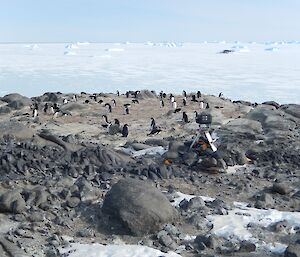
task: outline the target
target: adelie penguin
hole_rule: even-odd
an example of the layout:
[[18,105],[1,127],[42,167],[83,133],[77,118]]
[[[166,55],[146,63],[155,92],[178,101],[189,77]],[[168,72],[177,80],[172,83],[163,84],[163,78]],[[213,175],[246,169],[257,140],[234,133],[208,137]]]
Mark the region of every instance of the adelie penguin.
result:
[[164,106],[164,102],[162,98],[160,101],[160,108],[163,108]]
[[183,90],[183,97],[187,97],[187,94],[185,90]]
[[183,102],[183,106],[186,106],[186,99],[183,99],[182,102]]
[[221,91],[219,94],[219,97],[222,97],[223,95],[223,93]]
[[101,124],[102,127],[106,128],[112,124],[108,121],[108,119],[106,115],[102,115],[102,116],[104,120],[104,124]]
[[111,100],[114,107],[116,107],[116,103],[115,99],[113,99]]
[[122,129],[122,137],[127,137],[129,132],[128,129],[128,125],[126,124],[125,123]]
[[125,106],[124,107],[124,114],[129,114],[129,109],[127,105]]
[[43,110],[46,115],[47,112],[49,107],[48,103],[45,103],[44,108]]
[[183,112],[183,121],[184,123],[188,123],[189,121],[188,122],[188,117],[186,113],[187,112]]
[[201,96],[201,92],[199,91],[197,91],[197,98],[200,98]]
[[206,105],[206,109],[209,109],[210,107],[208,102]]
[[120,123],[118,119],[114,119],[114,121],[116,125],[120,125]]
[[119,98],[120,95],[119,90],[118,89],[116,93]]
[[126,94],[126,98],[129,98],[129,92],[127,90]]
[[136,99],[132,99],[132,103],[136,103],[139,104],[139,101]]
[[192,100],[190,101],[197,102],[199,101],[197,100],[195,95],[192,95]]
[[155,127],[156,127],[156,123],[153,117],[151,118],[150,131]]
[[110,113],[112,112],[112,108],[110,104],[108,102],[107,104],[106,102],[105,107],[107,107],[107,108]]

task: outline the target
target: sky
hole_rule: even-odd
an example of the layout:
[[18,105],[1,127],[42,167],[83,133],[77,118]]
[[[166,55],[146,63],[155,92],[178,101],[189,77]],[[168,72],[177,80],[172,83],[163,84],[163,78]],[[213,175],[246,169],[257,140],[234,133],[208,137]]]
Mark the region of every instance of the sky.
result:
[[126,41],[135,42],[155,41],[198,42],[206,40],[247,41],[300,40],[300,0],[147,0],[26,0],[0,0],[0,42],[74,42],[78,41],[101,42],[122,42]]

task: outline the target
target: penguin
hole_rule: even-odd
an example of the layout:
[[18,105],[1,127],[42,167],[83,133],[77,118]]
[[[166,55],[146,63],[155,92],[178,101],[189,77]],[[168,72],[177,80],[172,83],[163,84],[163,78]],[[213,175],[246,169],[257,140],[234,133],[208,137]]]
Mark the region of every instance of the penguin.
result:
[[197,91],[197,98],[200,98],[201,96],[201,92],[199,91]]
[[129,114],[129,109],[127,105],[124,107],[124,114]]
[[223,95],[223,93],[221,91],[219,94],[219,97],[222,97]]
[[128,125],[126,124],[125,123],[122,129],[122,137],[127,137],[128,135],[128,131],[129,133],[128,129]]
[[32,113],[33,118],[36,118],[38,115],[38,109],[34,108],[33,111],[33,115]]
[[187,94],[185,90],[183,90],[183,97],[187,97]]
[[181,108],[176,108],[173,113],[176,113],[181,111]]
[[50,109],[50,113],[53,114],[55,113],[53,106],[51,106]]
[[206,108],[207,109],[211,108],[209,107],[209,103],[207,103]]
[[117,95],[119,98],[120,95],[119,90],[117,90]]
[[76,103],[77,99],[77,95],[73,95],[73,101],[75,101]]
[[151,133],[147,134],[147,136],[157,134],[161,132],[162,130],[158,128],[156,126],[149,132]]
[[134,98],[137,98],[137,95],[141,92],[139,91],[135,91],[134,94]]
[[166,93],[163,93],[163,98],[166,98],[167,94],[166,96]]
[[156,123],[153,117],[151,117],[150,131],[151,129],[152,131],[155,126],[156,128]]
[[172,102],[172,107],[173,109],[177,109],[177,102],[175,101]]
[[183,106],[186,106],[186,99],[183,99],[182,102],[183,102]]
[[173,103],[175,100],[174,96],[172,95],[170,98],[170,102]]
[[45,112],[43,113],[47,113],[49,105],[48,107],[48,103],[45,103],[43,111]]
[[65,97],[63,100],[63,104],[67,104],[68,102],[68,101]]
[[89,96],[90,99],[94,99],[94,101],[97,101],[97,95],[95,94]]
[[201,110],[202,109],[204,108],[204,102],[202,101],[200,101],[199,105]]
[[115,99],[113,99],[111,100],[114,107],[116,106],[116,102]]
[[129,92],[127,90],[126,94],[126,98],[129,98]]
[[102,115],[102,116],[104,120],[105,124],[101,124],[103,125],[101,126],[107,128],[110,124],[111,126],[111,122],[109,122],[107,116],[106,115]]
[[60,110],[60,108],[59,108],[57,103],[54,103],[53,107],[54,113],[57,112],[61,111]]
[[132,103],[136,103],[139,104],[139,101],[136,99],[132,99]]
[[114,119],[114,121],[116,125],[120,125],[120,123],[118,119]]
[[160,94],[160,99],[164,98],[163,97],[163,91],[161,91]]
[[199,101],[197,100],[195,95],[192,95],[192,100],[190,101],[197,102]]
[[110,104],[108,103],[105,104],[105,106],[109,109],[107,110],[111,113],[112,112],[112,108]]
[[164,106],[164,102],[162,98],[160,101],[160,108],[163,108]]
[[89,100],[85,100],[84,104],[85,102],[87,105],[90,101]]
[[195,115],[195,120],[198,116],[198,112],[196,111],[194,111]]
[[98,103],[102,104],[103,102],[103,100],[101,98]]
[[187,112],[183,112],[183,121],[184,123],[188,123],[189,121],[188,122],[188,117],[186,113]]

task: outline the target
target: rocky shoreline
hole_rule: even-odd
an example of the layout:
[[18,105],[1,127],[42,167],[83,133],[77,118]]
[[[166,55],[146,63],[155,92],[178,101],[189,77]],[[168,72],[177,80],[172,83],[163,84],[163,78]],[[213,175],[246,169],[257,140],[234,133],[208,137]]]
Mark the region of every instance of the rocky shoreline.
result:
[[[234,101],[221,97],[202,95],[193,102],[193,94],[188,94],[185,106],[180,95],[174,96],[177,106],[169,102],[169,95],[163,98],[165,103],[162,108],[160,96],[153,92],[144,90],[121,95],[100,93],[94,94],[83,93],[77,94],[48,93],[31,99],[17,94],[11,94],[0,98],[0,256],[71,256],[72,252],[66,253],[61,250],[75,243],[96,243],[107,245],[122,243],[149,246],[165,253],[172,251],[184,256],[300,256],[300,105],[293,104],[283,105],[273,102],[259,104],[242,101]],[[266,226],[259,226],[254,222],[247,223],[247,231],[252,236],[243,238],[234,234],[226,235],[217,230],[219,217],[229,218],[231,214],[246,211],[245,218],[253,210],[261,211],[271,209],[288,215],[296,214],[294,223],[287,218],[275,219]],[[211,133],[217,134],[218,155],[190,146],[199,131],[199,125],[195,120],[195,111],[212,115]],[[161,132],[156,135],[149,135],[150,118],[154,118]],[[54,114],[48,109],[44,110],[46,102],[48,106],[58,105],[59,110]],[[121,137],[121,127],[128,123],[128,137]],[[199,102],[209,103],[209,109],[200,109]],[[189,122],[182,122],[183,111],[189,116]],[[38,116],[32,112],[33,105],[38,106]],[[181,192],[192,197],[180,198]],[[103,114],[107,117],[109,124],[103,122]],[[277,251],[276,244],[286,246]],[[114,119],[120,121],[120,126],[115,126]],[[128,114],[123,110],[126,105],[129,109]],[[236,203],[246,203],[243,208]],[[112,106],[111,112],[107,107],[107,103]]]

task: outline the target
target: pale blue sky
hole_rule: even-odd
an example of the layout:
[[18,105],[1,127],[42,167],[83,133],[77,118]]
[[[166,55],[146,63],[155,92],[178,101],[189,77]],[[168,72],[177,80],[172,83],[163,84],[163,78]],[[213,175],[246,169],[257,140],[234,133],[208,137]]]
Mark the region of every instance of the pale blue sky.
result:
[[82,41],[100,42],[139,41],[172,41],[197,42],[205,40],[226,40],[230,41],[237,40],[245,41],[290,40],[300,40],[300,0],[171,0],[150,0],[146,1],[138,0],[109,0],[105,1],[99,0],[0,0],[0,42],[59,42]]

